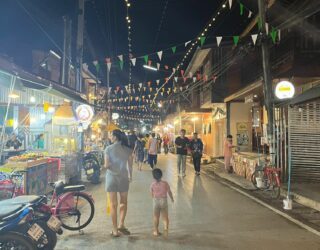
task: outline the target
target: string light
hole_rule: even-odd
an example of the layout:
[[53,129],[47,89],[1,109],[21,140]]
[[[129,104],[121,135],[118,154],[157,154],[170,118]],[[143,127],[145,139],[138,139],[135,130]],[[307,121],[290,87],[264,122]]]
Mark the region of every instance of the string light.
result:
[[[127,22],[128,32],[128,46],[129,56],[131,60],[132,51],[131,36],[131,20],[129,14],[129,9],[131,6],[131,2],[130,4],[129,0],[125,0],[125,1],[127,12],[126,18]],[[128,84],[131,84],[132,76],[132,66],[130,61],[129,64],[129,71]]]

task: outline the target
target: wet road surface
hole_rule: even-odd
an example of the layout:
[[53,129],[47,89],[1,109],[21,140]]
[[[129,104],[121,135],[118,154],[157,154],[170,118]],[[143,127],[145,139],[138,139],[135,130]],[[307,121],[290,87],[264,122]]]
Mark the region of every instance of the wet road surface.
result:
[[[152,200],[149,193],[149,188],[152,181],[151,171],[149,167],[145,165],[142,172],[134,170],[133,182],[130,187],[127,219],[126,224],[132,234],[118,238],[113,238],[108,234],[111,230],[111,219],[106,213],[106,197],[103,180],[100,185],[93,186],[88,184],[88,191],[94,196],[96,209],[93,221],[84,231],[84,235],[64,230],[64,234],[59,237],[56,249],[137,249],[141,250],[148,249],[185,249],[288,249],[292,250],[297,249],[315,249],[320,250],[320,237],[313,234],[301,228],[262,206],[213,179],[203,175],[195,176],[193,170],[187,166],[187,176],[183,179],[177,176],[175,155],[161,155],[159,157],[158,167],[164,171],[164,180],[168,181],[171,186],[175,200],[175,204],[169,203],[170,229],[168,237],[162,236],[156,238],[152,236]],[[159,230],[162,231],[162,224]]]

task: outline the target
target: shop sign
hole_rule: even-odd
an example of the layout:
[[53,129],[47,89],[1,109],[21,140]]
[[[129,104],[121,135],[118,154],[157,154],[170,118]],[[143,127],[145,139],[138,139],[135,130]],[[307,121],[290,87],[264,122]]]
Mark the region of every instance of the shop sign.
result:
[[295,88],[293,84],[291,82],[287,81],[280,81],[276,86],[275,93],[276,97],[280,99],[288,99],[293,97],[295,93]]
[[92,119],[94,115],[94,111],[92,107],[88,105],[82,104],[84,105],[80,105],[76,108],[76,112],[77,118],[80,122],[85,123],[89,123]]

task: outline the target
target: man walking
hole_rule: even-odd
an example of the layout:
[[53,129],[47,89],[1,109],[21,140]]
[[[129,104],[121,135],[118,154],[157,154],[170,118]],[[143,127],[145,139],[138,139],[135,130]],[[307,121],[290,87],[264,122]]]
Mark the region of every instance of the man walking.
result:
[[193,134],[193,138],[190,145],[191,150],[193,159],[193,161],[195,172],[196,175],[200,175],[200,168],[201,160],[203,149],[203,144],[201,140],[201,139],[198,138],[198,135],[195,131]]
[[149,141],[148,156],[150,167],[153,169],[157,161],[158,143],[158,141],[156,137],[155,133],[152,133],[152,136],[150,140]]
[[180,136],[176,138],[175,142],[177,157],[177,161],[178,175],[184,177],[187,175],[185,173],[186,169],[186,164],[187,150],[189,145],[189,141],[188,138],[185,137],[186,131],[187,130],[183,129],[180,132]]

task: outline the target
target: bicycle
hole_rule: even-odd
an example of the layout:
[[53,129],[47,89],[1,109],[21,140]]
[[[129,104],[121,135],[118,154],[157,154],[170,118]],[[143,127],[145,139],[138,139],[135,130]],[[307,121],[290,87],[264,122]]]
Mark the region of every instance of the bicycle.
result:
[[271,166],[268,160],[266,158],[264,166],[262,166],[256,165],[254,173],[251,176],[251,181],[255,187],[259,190],[271,190],[271,197],[277,200],[280,196],[280,191],[281,183],[279,175],[282,169]]

